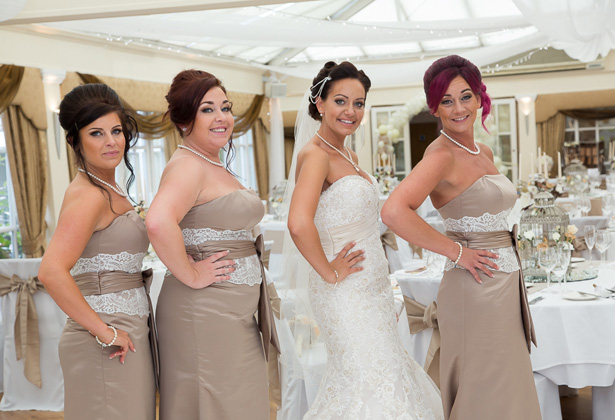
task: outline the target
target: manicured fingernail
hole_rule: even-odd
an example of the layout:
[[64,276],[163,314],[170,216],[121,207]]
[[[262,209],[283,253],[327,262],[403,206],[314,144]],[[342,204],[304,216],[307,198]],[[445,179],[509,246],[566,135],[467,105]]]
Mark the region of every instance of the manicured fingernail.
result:
[[134,352],[136,352],[136,348],[131,350]]
[[124,361],[121,361],[121,364],[124,364]]

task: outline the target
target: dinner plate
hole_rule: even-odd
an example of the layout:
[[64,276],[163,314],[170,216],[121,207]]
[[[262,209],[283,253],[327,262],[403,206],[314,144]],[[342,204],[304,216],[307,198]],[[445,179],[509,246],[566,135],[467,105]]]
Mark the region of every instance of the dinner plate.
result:
[[426,264],[424,260],[420,259],[410,259],[412,260],[407,260],[403,262],[403,268],[405,273],[409,274],[409,273],[414,271],[421,272],[425,270],[426,268]]
[[570,263],[577,263],[584,262],[585,260],[585,258],[579,257],[571,257]]
[[563,298],[568,300],[579,301],[584,301],[597,299],[597,296],[582,294],[578,292],[574,291],[575,292],[570,292],[563,294],[562,295]]

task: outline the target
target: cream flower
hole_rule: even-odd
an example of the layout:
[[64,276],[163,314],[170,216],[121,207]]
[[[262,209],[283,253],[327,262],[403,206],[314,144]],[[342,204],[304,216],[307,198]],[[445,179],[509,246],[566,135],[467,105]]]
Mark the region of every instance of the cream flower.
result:
[[567,232],[573,235],[575,235],[577,233],[578,229],[575,225],[568,225],[567,228]]
[[531,231],[528,231],[524,232],[523,236],[527,239],[529,240],[533,240],[535,236],[534,237],[534,232],[530,230]]

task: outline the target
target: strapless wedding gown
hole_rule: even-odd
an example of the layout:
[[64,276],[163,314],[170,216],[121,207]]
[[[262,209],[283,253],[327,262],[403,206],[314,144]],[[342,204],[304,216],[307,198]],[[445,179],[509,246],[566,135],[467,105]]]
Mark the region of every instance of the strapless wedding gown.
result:
[[309,292],[311,305],[327,350],[327,367],[314,402],[303,420],[352,420],[427,420],[444,419],[439,391],[420,365],[407,354],[402,345],[397,328],[393,294],[388,275],[388,264],[380,241],[378,215],[379,205],[379,191],[374,178],[370,182],[358,175],[350,175],[339,179],[321,194],[315,217],[315,221],[327,259],[332,260],[348,242],[357,241],[354,250],[365,249],[364,270],[350,275],[336,286],[325,282],[314,270],[310,272]]

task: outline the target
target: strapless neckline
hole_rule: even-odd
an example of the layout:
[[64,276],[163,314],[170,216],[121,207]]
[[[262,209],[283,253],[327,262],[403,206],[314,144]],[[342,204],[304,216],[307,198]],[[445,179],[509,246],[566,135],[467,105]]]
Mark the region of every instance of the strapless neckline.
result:
[[256,194],[256,193],[253,189],[249,188],[241,188],[234,190],[212,199],[204,203],[199,204],[192,207],[194,208],[210,204],[221,199],[223,199],[234,194],[242,192],[246,192],[254,194]]
[[131,209],[122,214],[121,214],[113,219],[108,225],[101,229],[94,232],[95,233],[101,232],[110,228],[115,224],[117,220],[125,216],[129,216],[133,213],[139,217],[140,220],[140,217],[136,211],[137,210]]
[[488,177],[495,177],[502,176],[506,176],[498,172],[498,174],[486,174],[478,178],[470,185],[463,191],[459,194],[440,207],[435,209],[438,211],[438,212],[465,194],[471,190],[479,181],[483,180],[483,178]]
[[334,186],[342,181],[353,178],[358,177],[362,179],[366,182],[371,186],[374,186],[374,179],[369,173],[370,180],[368,180],[362,176],[357,174],[348,174],[350,175],[345,175],[341,177],[336,180],[325,190],[321,192],[321,196],[322,196],[327,192],[331,190]]

